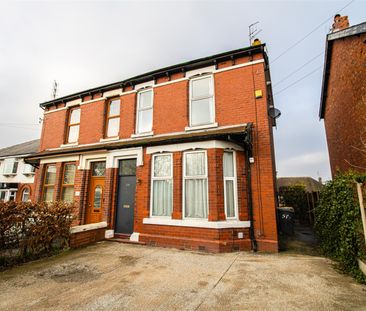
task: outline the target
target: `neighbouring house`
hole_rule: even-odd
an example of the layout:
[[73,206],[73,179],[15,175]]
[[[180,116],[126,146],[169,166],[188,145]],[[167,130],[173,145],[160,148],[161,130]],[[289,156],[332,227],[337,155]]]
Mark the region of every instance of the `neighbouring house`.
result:
[[105,237],[122,239],[145,244],[216,252],[257,249],[261,251],[278,252],[276,213],[275,163],[272,131],[275,121],[268,114],[274,110],[268,60],[264,44],[258,44],[160,69],[107,85],[97,87],[39,104],[45,112],[39,153],[26,158],[39,168],[36,178],[35,200],[53,200],[74,201],[79,210],[73,231],[77,237],[72,240],[72,245],[80,245]]
[[0,201],[30,201],[34,191],[34,182],[35,168],[31,165],[24,162],[24,158],[37,152],[39,147],[39,140],[34,140],[19,144],[6,148],[0,149]]
[[325,59],[321,99],[319,115],[320,119],[324,119],[332,174],[334,176],[338,170],[343,172],[351,169],[365,172],[366,168],[366,125],[365,127],[366,108],[366,22],[353,26],[349,27],[348,17],[336,15],[332,31],[327,36],[326,40]]
[[[302,223],[314,224],[314,213],[319,200],[320,192],[323,186],[322,179],[316,180],[311,177],[278,177],[277,180],[277,187],[278,193],[280,197],[279,201],[286,201],[289,199],[284,198],[294,187],[299,186],[303,187],[304,193],[297,193],[297,198],[295,198],[299,206],[295,206],[295,213],[297,208],[301,208],[302,210],[297,212],[296,218]],[[288,205],[288,202],[285,202],[285,205]]]

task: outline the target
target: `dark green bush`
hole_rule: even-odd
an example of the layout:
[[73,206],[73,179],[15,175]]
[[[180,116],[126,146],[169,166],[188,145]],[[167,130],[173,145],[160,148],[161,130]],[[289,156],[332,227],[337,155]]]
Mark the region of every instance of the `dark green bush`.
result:
[[70,229],[73,219],[73,206],[62,202],[45,203],[13,202],[0,202],[0,269],[10,265],[39,257],[43,255],[48,255],[56,250],[63,249],[69,245]]
[[286,206],[290,206],[294,208],[295,216],[301,223],[305,223],[309,222],[308,209],[308,204],[305,186],[302,184],[295,184],[295,185],[280,187],[279,192],[280,203]]
[[315,229],[322,250],[325,255],[333,259],[339,263],[339,268],[343,271],[349,273],[364,283],[366,279],[358,267],[357,258],[366,258],[365,246],[365,242],[363,234],[361,214],[357,196],[355,180],[364,179],[358,174],[350,172],[345,174],[339,174],[331,181],[326,184],[320,194],[320,201],[315,214]]

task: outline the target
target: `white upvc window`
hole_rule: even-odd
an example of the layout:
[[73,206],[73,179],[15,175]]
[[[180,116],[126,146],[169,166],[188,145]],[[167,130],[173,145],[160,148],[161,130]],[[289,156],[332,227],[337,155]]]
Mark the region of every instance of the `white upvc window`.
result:
[[191,79],[190,82],[190,127],[200,126],[213,124],[215,120],[214,88],[213,77],[212,75],[204,75],[199,77]]
[[22,202],[28,202],[30,198],[30,190],[27,186],[22,192]]
[[23,174],[26,175],[31,175],[35,173],[35,167],[27,163],[25,163],[23,169]]
[[136,126],[136,134],[139,134],[148,133],[152,131],[153,118],[153,89],[149,89],[140,91],[137,95],[137,114],[136,119],[137,117]]
[[208,184],[207,161],[207,155],[206,151],[192,151],[184,153],[183,170],[183,196],[184,218],[208,219]]
[[235,158],[235,153],[231,151],[225,151],[223,157],[223,165],[224,187],[224,194],[225,202],[224,200],[226,219],[236,219],[238,216],[237,192],[237,183]]
[[151,216],[170,217],[172,213],[173,209],[173,160],[172,154],[155,154],[152,159],[152,176],[151,199]]
[[5,175],[14,175],[17,173],[18,167],[18,160],[14,158],[8,158],[4,160],[4,163],[3,168],[4,166],[3,173]]

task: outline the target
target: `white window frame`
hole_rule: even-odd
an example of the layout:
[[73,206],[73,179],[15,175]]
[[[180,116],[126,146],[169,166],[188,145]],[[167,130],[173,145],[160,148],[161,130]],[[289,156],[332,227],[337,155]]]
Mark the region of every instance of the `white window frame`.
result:
[[[150,217],[153,218],[167,218],[171,219],[173,217],[169,216],[155,216],[152,214],[153,204],[153,181],[156,180],[166,180],[171,179],[172,183],[172,211],[173,213],[174,205],[174,188],[173,169],[174,169],[173,164],[173,154],[171,153],[161,153],[157,154],[154,154],[152,158],[151,178],[150,201]],[[168,155],[170,156],[171,171],[171,175],[169,177],[163,176],[165,177],[154,177],[154,173],[155,159],[158,156],[165,156]]]
[[[214,75],[212,74],[203,74],[199,76],[191,78],[189,82],[189,127],[194,128],[204,127],[212,125],[215,125],[216,116],[215,109],[215,96],[214,79]],[[192,124],[192,101],[194,100],[205,99],[208,98],[212,98],[212,105],[213,105],[212,109],[213,113],[213,118],[212,122],[203,124]],[[211,78],[212,94],[213,95],[196,98],[193,98],[193,82],[199,80],[204,79],[208,79],[206,78]]]
[[[3,169],[3,175],[16,175],[18,173],[19,167],[19,160],[15,158],[6,158],[5,160],[4,158]],[[12,165],[12,167],[11,172],[6,172],[7,165]],[[17,170],[15,173],[13,172],[15,164],[16,163],[18,163]]]
[[[148,87],[148,88],[138,91],[137,96],[137,100],[136,119],[136,124],[135,131],[136,135],[143,134],[152,133],[153,127],[153,118],[154,94],[154,90],[152,87]],[[139,132],[139,121],[140,123],[139,112],[142,111],[147,111],[145,110],[150,110],[152,111],[151,122],[151,129],[148,131],[143,132]],[[146,108],[140,108],[140,95],[147,92],[152,92],[151,101],[151,106],[150,106]]]
[[[183,179],[182,196],[183,196],[182,201],[183,205],[182,212],[182,218],[184,219],[191,220],[208,221],[209,215],[209,189],[208,168],[208,163],[207,150],[205,150],[199,149],[201,150],[188,151],[184,152],[183,155],[183,176],[182,181]],[[198,218],[186,217],[185,214],[185,181],[188,179],[206,179],[207,183],[207,218]],[[193,153],[203,153],[205,154],[206,174],[204,175],[196,176],[192,177],[186,176],[186,154],[191,154]]]
[[[28,202],[30,199],[30,189],[31,188],[27,187],[23,189],[22,192],[22,196],[21,201],[23,202]],[[28,200],[26,201],[24,199],[24,195],[27,190],[28,198]]]
[[7,189],[0,189],[1,194],[2,193],[5,193],[5,196],[3,202],[7,202],[8,200],[9,194],[9,190]]
[[[24,162],[23,171],[23,175],[34,175],[35,173],[35,167],[30,164]],[[30,167],[30,171],[27,171],[27,167]]]
[[[225,152],[229,153],[229,152],[233,154],[233,166],[234,176],[232,177],[225,177],[224,172],[224,168],[223,169],[224,190],[224,203],[225,215],[227,220],[237,220],[238,218],[238,201],[237,182],[237,178],[236,157],[236,152],[232,150],[224,150],[224,154]],[[226,181],[229,180],[233,181],[234,199],[234,213],[235,213],[234,217],[228,217],[227,214],[226,192]],[[224,166],[224,162],[223,161],[223,166]]]

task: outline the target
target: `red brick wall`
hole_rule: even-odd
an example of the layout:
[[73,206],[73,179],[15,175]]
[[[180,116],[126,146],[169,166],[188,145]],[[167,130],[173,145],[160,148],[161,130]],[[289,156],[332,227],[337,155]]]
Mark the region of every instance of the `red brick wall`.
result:
[[358,149],[366,150],[366,146],[362,144],[363,140],[366,144],[366,129],[365,125],[366,107],[366,34],[358,36],[353,36],[333,41],[333,47],[331,56],[330,73],[328,88],[328,95],[326,101],[326,107],[324,119],[329,152],[332,175],[336,174],[337,170],[346,171],[350,169],[365,171],[366,167],[366,154]]
[[98,229],[87,231],[71,234],[70,241],[70,247],[75,248],[84,246],[95,243],[96,242],[104,240],[105,234],[105,228],[100,228],[102,229]]

